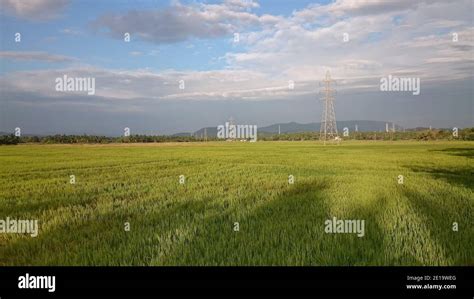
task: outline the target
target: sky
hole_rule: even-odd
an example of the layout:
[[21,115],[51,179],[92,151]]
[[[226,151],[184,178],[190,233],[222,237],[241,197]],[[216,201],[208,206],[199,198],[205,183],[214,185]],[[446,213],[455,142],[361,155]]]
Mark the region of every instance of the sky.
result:
[[[335,81],[335,107],[337,120],[377,120],[393,122],[402,126],[465,127],[474,126],[473,88],[474,52],[473,0],[366,0],[309,1],[297,0],[227,0],[223,1],[89,0],[0,0],[0,131],[11,132],[19,126],[24,134],[90,134],[121,135],[125,127],[130,128],[132,134],[169,134],[196,130],[223,124],[231,117],[238,123],[262,126],[293,121],[302,123],[319,122],[322,114],[321,83],[328,70]],[[56,91],[56,79],[65,76],[72,78],[95,78],[95,93],[90,95],[83,91]],[[408,91],[380,91],[381,79],[389,77],[420,79],[420,95]],[[127,32],[131,38],[128,42],[124,37]]]

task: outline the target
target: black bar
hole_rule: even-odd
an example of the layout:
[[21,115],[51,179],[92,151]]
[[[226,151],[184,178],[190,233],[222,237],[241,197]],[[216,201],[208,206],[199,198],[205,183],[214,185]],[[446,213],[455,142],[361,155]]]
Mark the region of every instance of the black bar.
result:
[[[127,297],[132,298],[159,297],[207,297],[219,298],[231,296],[263,298],[280,297],[314,298],[322,295],[334,298],[418,298],[428,296],[432,298],[473,298],[474,292],[473,283],[474,279],[472,267],[2,267],[0,271],[0,299],[24,297],[79,298]],[[50,292],[46,289],[22,289],[18,288],[19,278],[27,273],[31,276],[55,276],[55,292]],[[407,285],[455,285],[456,289],[407,289]],[[422,281],[407,280],[407,276],[414,277],[423,277]],[[456,280],[442,280],[453,276]]]

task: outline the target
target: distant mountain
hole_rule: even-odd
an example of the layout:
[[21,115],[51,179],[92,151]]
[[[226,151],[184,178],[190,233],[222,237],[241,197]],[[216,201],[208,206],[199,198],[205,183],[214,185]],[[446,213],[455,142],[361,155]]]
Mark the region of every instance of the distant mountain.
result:
[[[259,134],[278,134],[280,126],[280,131],[282,134],[287,133],[314,132],[319,132],[321,124],[319,122],[303,124],[295,122],[291,122],[287,123],[279,123],[263,127],[258,127]],[[347,121],[338,121],[337,124],[338,131],[341,133],[346,126],[350,132],[354,132],[357,124],[358,131],[362,132],[373,131],[380,131],[385,132],[387,122],[389,125],[389,129],[392,130],[392,123],[383,121],[354,120]],[[193,133],[197,137],[205,136],[204,131],[207,130],[207,136],[212,137],[217,136],[217,126],[215,127],[211,127],[203,128]],[[394,125],[397,132],[398,131],[404,128],[396,124]]]
[[207,136],[212,137],[216,137],[217,135],[217,126],[215,127],[209,127],[203,128],[193,133],[195,135],[193,136],[199,137],[203,136],[203,138],[206,134],[207,132]]
[[[303,124],[295,122],[290,122],[288,123],[278,123],[263,127],[258,127],[258,133],[266,135],[278,134],[279,126],[281,134],[288,133],[315,132],[319,132],[320,128],[320,123],[318,122]],[[338,132],[342,132],[345,127],[349,128],[350,133],[351,132],[355,131],[356,124],[358,127],[358,131],[362,132],[373,131],[377,131],[385,132],[387,122],[389,125],[389,129],[392,129],[392,123],[383,121],[353,120],[348,121],[338,121],[337,124]],[[194,132],[181,132],[173,134],[170,136],[179,137],[185,137],[194,136],[198,138],[205,138],[205,130],[208,137],[212,138],[217,136],[217,126],[213,127],[202,128]],[[419,128],[405,129],[408,131],[417,131],[430,129],[428,128],[417,127]],[[46,134],[23,134],[21,135],[27,137],[32,136],[46,136]],[[400,125],[395,124],[396,131],[404,130]],[[0,136],[12,134],[7,132],[0,131]]]
[[[258,132],[273,133],[278,133],[279,127],[280,125],[280,133],[294,133],[314,131],[320,132],[321,123],[316,123],[300,124],[295,122],[291,122],[287,123],[276,124],[264,127],[258,128]],[[350,131],[350,132],[355,131],[357,125],[357,130],[363,132],[372,131],[385,131],[387,122],[389,125],[389,129],[392,129],[392,123],[383,121],[351,120],[349,121],[338,121],[337,124],[338,131],[341,132],[347,127]],[[395,130],[399,130],[402,129],[400,125],[394,124]]]

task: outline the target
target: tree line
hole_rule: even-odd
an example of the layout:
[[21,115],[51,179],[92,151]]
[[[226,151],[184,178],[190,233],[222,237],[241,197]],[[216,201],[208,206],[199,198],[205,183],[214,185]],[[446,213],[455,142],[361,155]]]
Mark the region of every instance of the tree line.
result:
[[[0,144],[9,145],[13,144],[26,143],[57,144],[98,144],[121,143],[152,143],[175,142],[190,142],[203,141],[203,138],[197,138],[190,136],[168,136],[164,135],[160,136],[150,135],[134,135],[118,137],[87,135],[59,135],[37,136],[23,136],[19,137],[12,134],[8,135],[0,135]],[[207,140],[214,140],[217,138],[207,138]]]
[[[98,144],[121,143],[152,143],[175,142],[192,142],[215,141],[223,141],[223,139],[217,139],[217,137],[207,137],[206,139],[193,136],[143,135],[132,135],[125,137],[117,137],[86,135],[59,135],[37,136],[23,136],[19,137],[12,134],[7,135],[0,135],[0,145],[13,145],[21,143],[62,144]],[[445,129],[437,129],[417,131],[395,132],[350,132],[347,137],[340,133],[339,135],[343,140],[417,140],[423,141],[434,140],[457,140],[474,141],[474,128],[465,128],[458,131],[457,137],[453,135],[453,131]],[[320,136],[319,132],[302,132],[300,133],[270,134],[266,133],[259,133],[258,140],[269,141],[290,141],[313,140],[319,140]]]
[[[459,140],[474,141],[474,128],[467,128],[463,129],[458,129],[457,136],[453,135],[453,131],[445,129],[437,129],[416,131],[394,132],[350,132],[347,137],[340,133],[339,136],[344,140],[387,140],[385,141],[394,140],[418,140],[422,141],[435,140]],[[266,134],[259,136],[259,140],[274,141],[280,140],[285,141],[314,140],[320,140],[320,132],[300,132],[298,133],[272,134]]]

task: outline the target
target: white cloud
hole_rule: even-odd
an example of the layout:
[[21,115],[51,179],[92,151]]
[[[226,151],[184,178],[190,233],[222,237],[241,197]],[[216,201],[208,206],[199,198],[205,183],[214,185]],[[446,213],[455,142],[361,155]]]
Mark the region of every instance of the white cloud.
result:
[[[380,78],[392,74],[407,74],[421,78],[421,82],[439,82],[472,78],[472,74],[474,38],[474,28],[467,8],[473,5],[468,1],[451,2],[423,1],[414,4],[410,1],[402,1],[397,5],[383,1],[338,1],[333,4],[313,6],[295,12],[288,17],[251,14],[246,9],[257,7],[255,3],[242,5],[234,1],[228,1],[221,4],[195,4],[188,6],[178,3],[174,4],[173,9],[147,12],[130,12],[124,15],[113,15],[100,19],[119,35],[125,29],[134,34],[142,34],[145,38],[157,43],[185,40],[190,37],[211,37],[215,34],[227,34],[226,30],[250,24],[260,24],[258,28],[252,27],[255,31],[241,32],[241,41],[245,50],[241,52],[229,52],[223,58],[227,63],[227,69],[210,71],[185,71],[115,70],[95,68],[73,68],[51,71],[34,71],[7,76],[1,79],[12,89],[23,89],[54,96],[51,83],[59,75],[96,77],[96,95],[112,99],[127,99],[146,98],[152,100],[218,100],[241,99],[247,100],[288,99],[301,95],[316,95],[319,82],[329,68],[334,78],[339,80],[338,90],[360,90],[377,91]],[[458,32],[459,42],[452,42],[451,32]],[[185,80],[185,90],[178,90],[178,80]],[[130,56],[158,54],[131,51]],[[287,87],[289,80],[295,81],[295,89],[290,91]],[[349,33],[349,42],[343,42],[343,33]],[[207,27],[203,32],[198,31],[201,26]],[[165,22],[163,16],[169,17]]]
[[143,52],[137,51],[132,51],[128,53],[132,56],[142,56],[143,54]]
[[15,51],[0,51],[0,58],[16,60],[35,61],[58,62],[70,62],[78,60],[72,57],[60,55],[51,54],[46,52],[26,51],[21,52]]
[[55,18],[59,16],[61,11],[64,9],[69,2],[69,0],[27,0],[23,1],[17,0],[0,0],[0,6],[8,13],[16,16],[22,18],[32,20],[47,20]]
[[77,36],[84,35],[84,33],[80,30],[72,28],[65,28],[59,31],[62,33],[68,35]]
[[[299,90],[289,90],[287,81],[267,78],[261,73],[243,70],[193,71],[178,71],[170,70],[158,73],[147,70],[115,70],[87,67],[71,68],[62,69],[26,71],[16,72],[0,77],[0,82],[5,92],[20,92],[33,93],[39,96],[52,97],[77,96],[81,92],[64,94],[55,91],[55,78],[65,76],[72,77],[90,77],[95,78],[95,96],[115,100],[119,99],[132,101],[136,99],[163,100],[203,100],[242,99],[270,99],[281,96],[287,96],[314,92],[314,90],[301,88],[305,85],[299,83]],[[179,89],[179,80],[185,80],[185,90]]]
[[127,32],[131,34],[132,38],[135,36],[146,41],[158,44],[174,43],[188,40],[193,38],[204,39],[218,38],[227,36],[231,37],[236,32],[240,32],[252,26],[271,26],[278,22],[279,17],[268,15],[258,16],[250,11],[260,6],[255,2],[247,0],[229,0],[219,4],[196,3],[188,5],[182,4],[178,1],[173,2],[169,8],[157,10],[135,10],[122,14],[116,13],[103,15],[91,24],[94,28],[115,38],[123,38],[123,34]]
[[[455,79],[472,78],[472,72],[460,68],[464,65],[472,63],[473,36],[472,9],[472,1],[384,1],[344,1],[340,0],[328,5],[313,5],[299,11],[295,11],[292,16],[279,21],[275,26],[259,31],[242,34],[241,38],[247,47],[244,51],[226,53],[225,58],[231,68],[245,69],[263,72],[269,77],[299,81],[320,80],[328,69],[332,71],[334,77],[351,82],[384,76],[404,70],[410,70],[422,80],[432,80],[445,81]],[[453,42],[451,32],[458,32],[459,42]],[[349,39],[348,43],[343,41],[343,33],[348,33]]]

